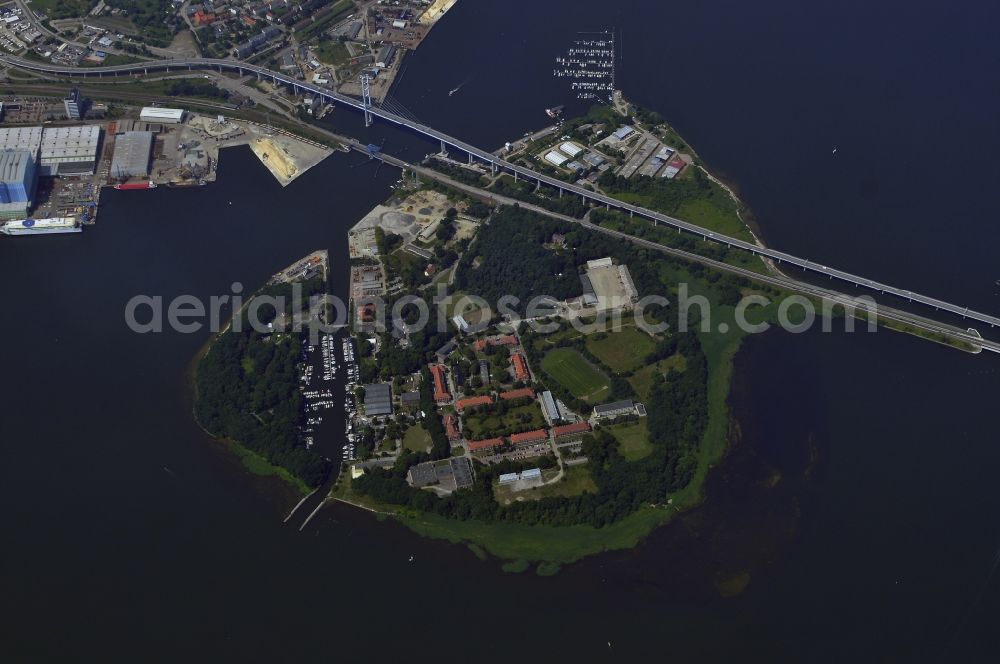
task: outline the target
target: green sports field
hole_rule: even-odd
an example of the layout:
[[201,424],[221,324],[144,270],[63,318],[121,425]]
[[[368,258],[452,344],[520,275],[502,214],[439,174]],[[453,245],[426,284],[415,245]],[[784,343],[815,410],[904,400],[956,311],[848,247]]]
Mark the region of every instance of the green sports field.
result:
[[570,391],[575,397],[591,400],[599,400],[609,389],[608,381],[604,375],[593,366],[577,351],[567,348],[557,348],[545,355],[542,364],[544,371]]
[[604,365],[617,372],[636,370],[645,364],[645,358],[654,350],[656,343],[653,338],[635,327],[629,326],[616,332],[612,332],[602,335],[593,335],[586,340],[587,349],[597,357]]

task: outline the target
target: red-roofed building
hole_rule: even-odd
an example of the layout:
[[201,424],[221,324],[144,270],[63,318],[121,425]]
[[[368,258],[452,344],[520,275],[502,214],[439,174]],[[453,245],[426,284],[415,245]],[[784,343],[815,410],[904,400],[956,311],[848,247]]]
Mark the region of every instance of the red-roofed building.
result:
[[462,399],[456,402],[456,409],[462,411],[468,408],[494,404],[492,396],[480,396],[478,397],[473,397]]
[[590,431],[591,429],[589,423],[584,421],[572,424],[554,427],[552,432],[556,440],[582,434]]
[[502,400],[512,400],[522,398],[534,398],[535,394],[531,388],[523,388],[504,392],[499,395]]
[[457,416],[453,414],[446,414],[443,419],[447,437],[451,441],[455,441],[461,439],[461,433],[459,429],[458,420]]
[[215,14],[206,12],[202,10],[198,10],[193,16],[193,21],[197,26],[208,24],[216,20]]
[[528,371],[527,363],[525,357],[520,353],[515,353],[512,357],[513,364],[516,380],[524,381],[530,379],[530,375]]
[[444,367],[439,364],[431,364],[429,367],[434,383],[434,399],[436,403],[448,402],[451,398],[446,381]]
[[483,351],[487,345],[496,346],[513,346],[518,344],[518,340],[516,336],[512,335],[495,335],[474,342],[474,349],[478,351]]
[[511,443],[515,445],[521,445],[538,443],[548,440],[548,432],[544,429],[541,429],[515,434],[510,437]]
[[470,451],[474,453],[485,451],[491,451],[495,448],[504,445],[504,438],[494,438],[490,439],[475,441],[468,441],[467,445]]

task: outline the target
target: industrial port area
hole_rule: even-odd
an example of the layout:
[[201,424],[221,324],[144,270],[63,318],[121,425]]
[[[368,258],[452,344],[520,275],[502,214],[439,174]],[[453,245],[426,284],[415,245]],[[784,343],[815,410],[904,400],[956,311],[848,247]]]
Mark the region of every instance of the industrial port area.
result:
[[[0,134],[0,232],[9,235],[24,235],[79,232],[83,226],[95,223],[102,187],[113,187],[120,190],[144,190],[159,186],[178,187],[200,186],[215,180],[219,149],[247,145],[283,187],[330,154],[332,149],[268,125],[218,115],[207,116],[167,107],[125,108],[118,118],[108,119],[105,105],[88,103],[75,89],[60,103],[5,97],[0,104],[0,112],[6,115]],[[45,118],[42,124],[13,124],[10,119],[33,121]]]
[[[204,185],[215,180],[220,148],[246,145],[283,187],[331,153],[329,146],[290,133],[286,128],[300,109],[316,120],[333,109],[317,96],[298,97],[266,81],[205,74],[200,81],[174,77],[164,83],[213,101],[194,105],[213,109],[199,114],[181,100],[174,109],[153,94],[137,104],[136,96],[117,97],[113,87],[98,86],[103,97],[92,101],[66,83],[66,98],[27,93],[25,83],[47,83],[3,69],[0,74],[13,88],[0,98],[0,174],[0,232],[10,235],[74,232],[95,221],[102,187],[130,190]],[[101,2],[76,17],[68,7],[0,1],[0,45],[16,57],[72,68],[139,63],[170,55],[200,55],[262,65],[302,82],[361,97],[394,109],[389,90],[402,71],[405,52],[414,50],[458,0],[292,0],[281,3],[229,3],[207,0],[201,3],[165,2],[156,21],[144,6],[132,8]],[[259,115],[238,113],[239,118],[221,114],[247,106],[284,117],[277,125]]]

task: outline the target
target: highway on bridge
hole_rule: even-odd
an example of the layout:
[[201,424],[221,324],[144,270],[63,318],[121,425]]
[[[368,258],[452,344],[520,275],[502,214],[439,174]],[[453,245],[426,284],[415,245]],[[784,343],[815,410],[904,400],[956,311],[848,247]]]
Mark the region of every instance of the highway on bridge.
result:
[[805,270],[927,306],[995,327],[1000,324],[1000,318],[908,290],[895,287],[723,234],[565,182],[503,159],[432,128],[352,97],[256,65],[230,60],[202,58],[167,59],[104,67],[74,68],[27,60],[0,53],[0,61],[15,68],[51,75],[97,78],[122,75],[145,75],[154,72],[204,69],[235,72],[242,76],[250,74],[289,86],[294,90],[320,96],[330,101],[352,107],[370,115],[410,129],[468,154],[470,159],[478,159],[500,169],[605,206],[698,235],[711,240]]

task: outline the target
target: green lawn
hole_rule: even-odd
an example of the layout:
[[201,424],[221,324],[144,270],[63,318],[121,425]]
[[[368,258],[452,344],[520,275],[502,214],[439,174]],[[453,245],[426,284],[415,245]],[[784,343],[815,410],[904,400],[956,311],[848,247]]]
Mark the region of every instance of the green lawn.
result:
[[418,424],[410,427],[403,436],[403,447],[408,450],[415,452],[426,452],[432,442],[429,434],[422,424]]
[[634,326],[628,326],[619,331],[603,334],[591,335],[586,342],[587,349],[605,365],[615,371],[622,372],[634,371],[645,364],[645,358],[656,348],[654,339]]
[[685,358],[681,355],[675,355],[651,365],[646,366],[638,370],[629,378],[629,382],[641,399],[648,399],[650,389],[653,383],[654,377],[658,375],[665,375],[669,370],[674,369],[679,371],[683,371],[685,367]]
[[626,460],[633,461],[645,457],[652,449],[649,439],[647,420],[643,418],[636,423],[614,425],[606,428],[619,443],[619,449],[622,455]]
[[598,401],[609,389],[608,379],[596,368],[592,365],[577,351],[569,348],[557,348],[546,354],[542,363],[543,370],[567,389],[576,397],[593,401]]
[[[500,503],[506,505],[516,500],[537,500],[548,497],[561,496],[571,497],[587,492],[596,493],[597,488],[586,465],[567,467],[561,480],[553,484],[538,487],[515,492],[508,486],[496,487],[495,494]],[[554,468],[543,472],[544,480],[548,481],[558,475],[558,469]]]
[[470,438],[474,439],[494,437],[501,435],[508,430],[528,430],[541,428],[545,426],[545,421],[537,400],[528,404],[510,409],[502,418],[494,409],[464,417],[463,423]]
[[322,41],[316,48],[315,53],[320,61],[328,64],[337,65],[341,65],[350,60],[350,53],[345,45],[335,40]]

